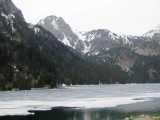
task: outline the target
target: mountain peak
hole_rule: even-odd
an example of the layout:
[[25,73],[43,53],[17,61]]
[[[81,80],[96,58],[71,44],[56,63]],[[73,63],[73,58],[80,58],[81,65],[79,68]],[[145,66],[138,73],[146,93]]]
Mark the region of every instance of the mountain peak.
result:
[[151,38],[156,34],[160,34],[160,25],[158,26],[157,26],[153,29],[145,33],[143,36],[147,37],[151,37]]
[[61,17],[58,17],[56,16],[52,15],[45,18],[45,19],[50,21],[54,21],[52,20],[57,21],[61,19]]
[[54,23],[52,22],[57,23],[59,22],[63,23],[61,22],[65,23],[64,19],[62,17],[58,17],[53,15],[49,15],[51,16],[47,16],[46,18],[40,20],[38,24],[43,25],[47,23]]
[[74,47],[73,46],[75,47],[76,43],[75,45],[75,41],[78,41],[78,36],[75,34],[74,33],[70,26],[68,25],[62,17],[59,17],[52,15],[50,16],[49,16],[45,18],[40,20],[38,24],[39,25],[46,29],[48,31],[55,35],[58,39],[66,45],[72,47],[70,46]]

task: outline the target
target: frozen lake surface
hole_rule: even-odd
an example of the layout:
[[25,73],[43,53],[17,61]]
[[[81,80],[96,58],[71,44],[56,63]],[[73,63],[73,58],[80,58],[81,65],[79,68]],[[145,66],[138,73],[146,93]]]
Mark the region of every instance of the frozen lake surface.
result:
[[48,110],[52,108],[53,107],[61,106],[68,107],[79,107],[84,109],[99,108],[115,107],[119,105],[129,104],[134,103],[138,103],[146,101],[151,101],[155,98],[160,98],[160,84],[123,84],[125,85],[120,84],[116,84],[114,85],[100,85],[102,86],[96,85],[79,85],[75,86],[67,87],[63,89],[42,89],[36,90],[16,91],[12,91],[0,92],[0,114],[1,116],[6,115],[22,115],[31,114],[27,111],[30,110]]

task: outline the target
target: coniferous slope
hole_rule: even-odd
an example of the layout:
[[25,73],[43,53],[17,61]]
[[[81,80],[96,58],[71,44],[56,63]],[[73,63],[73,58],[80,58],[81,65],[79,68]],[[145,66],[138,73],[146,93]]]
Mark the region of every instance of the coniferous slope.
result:
[[[20,10],[13,4],[11,0],[0,0],[0,90],[6,90],[15,88],[24,89],[29,89],[33,87],[45,87],[43,86],[55,87],[57,83],[76,84],[92,84],[99,83],[99,79],[103,83],[110,83],[155,82],[159,82],[160,76],[159,35],[160,31],[151,31],[147,33],[141,37],[136,37],[130,36],[125,39],[107,30],[96,30],[81,34],[75,34],[73,30],[68,26],[70,25],[65,24],[63,19],[54,17],[56,20],[52,29],[58,33],[54,36],[54,32],[48,32],[45,28],[38,25],[33,25],[26,23],[22,14]],[[83,54],[82,57],[76,50]],[[48,19],[52,21],[54,20],[52,19],[49,17]],[[57,20],[59,24],[56,24]],[[53,27],[56,25],[56,28]],[[41,21],[44,25],[43,21]]]
[[42,87],[46,85],[55,86],[57,80],[61,80],[63,83],[66,74],[68,75],[72,69],[77,68],[74,66],[78,63],[81,63],[81,58],[77,55],[72,52],[71,49],[65,46],[61,43],[52,35],[48,32],[42,28],[38,26],[33,26],[26,23],[20,11],[13,4],[10,0],[0,0],[0,67],[0,89],[7,89],[14,88],[27,89],[33,87]]
[[51,87],[55,87],[57,83],[76,84],[89,84],[98,83],[100,79],[104,83],[113,83],[120,82],[125,83],[128,79],[127,73],[122,71],[120,67],[111,64],[105,63],[107,64],[95,64],[86,60],[77,53],[71,48],[66,46],[57,40],[52,34],[41,27],[37,25],[36,26],[26,23],[20,10],[13,4],[11,0],[0,0],[0,90],[9,90],[14,88],[25,89],[29,89],[35,87],[43,87],[47,86]]
[[114,65],[118,65],[122,70],[127,72],[129,77],[128,82],[160,82],[160,64],[159,60],[160,54],[160,27],[154,28],[154,29],[147,32],[143,35],[141,36],[123,35],[119,35],[106,29],[101,29],[93,30],[86,32],[79,32],[72,30],[72,28],[60,17],[53,16],[49,16],[45,18],[40,20],[39,25],[53,34],[57,36],[58,40],[65,44],[66,45],[71,47],[83,55],[85,55],[85,58],[89,60],[87,61],[94,62],[96,66],[96,64],[104,64]]

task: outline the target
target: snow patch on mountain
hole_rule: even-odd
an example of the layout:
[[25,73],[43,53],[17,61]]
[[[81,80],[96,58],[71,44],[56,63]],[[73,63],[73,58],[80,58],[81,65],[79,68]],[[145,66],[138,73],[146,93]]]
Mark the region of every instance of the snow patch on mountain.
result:
[[79,31],[76,29],[72,29],[73,33],[77,36],[80,41],[83,41],[83,45],[86,40],[86,34],[85,36],[86,32]]
[[45,24],[44,20],[40,20],[38,24],[44,25]]
[[153,38],[152,37],[156,34],[160,34],[160,26],[157,26],[157,27],[149,31],[142,36],[147,37]]
[[107,51],[111,48],[105,48],[105,51]]
[[[96,33],[92,33],[90,34],[89,34],[86,40],[89,42],[95,39],[96,37]],[[98,37],[98,36],[97,35],[97,37]]]
[[2,12],[1,11],[1,16],[6,18],[8,20],[14,19],[16,17],[12,14],[8,14],[8,15]]
[[119,36],[114,33],[110,32],[108,33],[110,34],[108,34],[110,38],[114,40],[119,39]]
[[7,22],[7,24],[11,26],[11,30],[13,34],[14,32],[15,34],[16,30],[14,27],[14,21],[15,17],[12,13],[7,15],[8,14],[6,14],[2,12],[1,11],[1,16],[5,18]]
[[36,27],[34,27],[34,31],[36,35],[38,32],[40,32],[40,28]]
[[131,45],[132,43],[133,42],[128,39],[131,38],[135,38],[135,36],[133,36],[121,35],[122,39],[123,39],[123,43],[126,45]]
[[95,52],[94,52],[90,55],[95,55],[95,56],[99,54],[101,52],[97,51]]
[[[146,56],[151,55],[155,55],[160,54],[158,46],[155,50],[155,44],[149,41],[153,40],[149,37],[139,36],[123,35],[114,33],[107,29],[97,29],[89,31],[83,32],[79,32],[78,30],[74,29],[71,28],[63,19],[64,18],[53,16],[49,16],[47,17],[39,22],[39,26],[40,25],[57,37],[59,41],[60,41],[66,45],[76,50],[80,53],[88,55],[98,55],[96,54],[102,55],[103,59],[106,56],[105,53],[113,48],[123,47],[126,48],[131,48],[131,50],[137,54],[141,55],[141,54]],[[154,33],[160,33],[160,26],[153,31],[148,32],[148,36],[152,36],[156,34]],[[156,44],[160,44],[160,41],[158,36],[154,37],[154,39],[155,43],[156,41]],[[150,42],[151,45],[149,47],[145,48],[142,47],[147,43],[145,42]]]
[[72,47],[70,43],[65,34],[64,33],[64,37],[62,41],[64,44],[70,47]]
[[82,53],[86,54],[86,53],[90,52],[91,48],[91,44],[87,45],[86,44],[83,50]]
[[52,22],[53,27],[58,30],[59,28],[58,24],[57,26],[57,22],[58,21],[54,20]]
[[76,30],[74,30],[75,34],[77,35],[80,40],[85,41],[86,39],[85,32],[80,32]]

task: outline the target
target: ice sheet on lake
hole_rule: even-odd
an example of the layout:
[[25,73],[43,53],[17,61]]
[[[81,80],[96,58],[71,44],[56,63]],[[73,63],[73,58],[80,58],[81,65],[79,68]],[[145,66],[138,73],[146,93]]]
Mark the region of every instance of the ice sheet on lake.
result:
[[[53,99],[44,100],[47,94],[43,94],[45,95],[40,97],[43,99],[32,99],[32,97],[28,97],[27,99],[18,99],[20,98],[13,100],[15,99],[1,100],[0,98],[0,114],[1,116],[8,115],[24,115],[31,114],[27,111],[32,110],[48,110],[52,108],[53,107],[61,106],[68,107],[78,107],[90,109],[91,108],[97,108],[114,107],[119,105],[135,103],[140,102],[149,101],[156,97],[160,98],[160,92],[156,92],[144,91],[144,93],[140,92],[139,94],[138,92],[135,94],[125,95],[121,97],[120,98],[120,94],[116,96],[110,96],[104,93],[103,94],[105,95],[101,96],[97,96],[94,94],[88,97],[87,98],[87,94],[85,98],[84,95],[82,98],[81,96],[75,97],[67,96],[70,94],[74,91],[75,92],[77,88],[74,85],[73,87],[63,91],[67,92],[61,97],[65,99]],[[56,90],[52,92],[54,92],[58,94],[60,97],[60,93],[58,92],[62,90]],[[51,97],[56,97],[55,94]],[[86,86],[84,89],[88,89]],[[98,88],[97,91],[99,90]],[[66,97],[65,95],[66,93]]]

